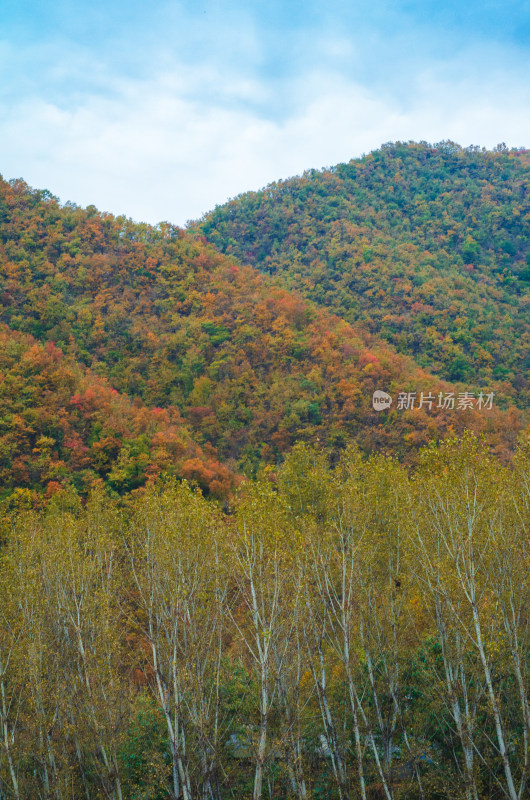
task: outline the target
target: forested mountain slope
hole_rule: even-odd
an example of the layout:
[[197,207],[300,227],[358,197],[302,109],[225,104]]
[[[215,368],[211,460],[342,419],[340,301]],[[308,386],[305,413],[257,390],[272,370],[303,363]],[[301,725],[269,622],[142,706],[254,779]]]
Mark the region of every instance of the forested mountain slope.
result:
[[[430,408],[376,412],[372,407],[373,391],[433,393],[466,390],[468,386],[444,384],[372,334],[367,324],[353,326],[276,285],[269,279],[221,254],[205,242],[165,223],[154,228],[72,205],[61,207],[49,193],[32,190],[21,181],[0,183],[0,322],[9,327],[5,335],[31,349],[28,339],[15,339],[18,332],[56,349],[41,352],[53,354],[58,347],[79,372],[79,377],[33,403],[30,396],[29,407],[45,409],[48,402],[68,419],[76,405],[82,417],[87,408],[79,382],[102,381],[96,393],[118,391],[129,411],[110,412],[103,402],[99,423],[82,435],[80,444],[103,454],[108,446],[121,466],[105,469],[103,477],[122,492],[140,484],[165,461],[179,474],[187,474],[219,494],[231,485],[230,473],[253,473],[261,463],[276,463],[296,440],[318,441],[340,450],[347,441],[357,441],[366,451],[376,448],[410,458],[418,446],[443,433],[462,432],[466,427],[485,432],[491,445],[503,457],[509,456],[521,425],[516,409],[500,409],[496,398],[492,410]],[[28,438],[27,450],[31,464],[38,456],[40,436],[53,440],[51,461],[66,461],[62,473],[93,468],[95,464],[75,463],[75,452],[66,458],[55,424],[44,425],[39,411],[40,428]],[[19,368],[15,357],[4,366],[0,414],[5,430],[13,413],[13,392],[6,375]],[[155,454],[152,436],[168,440],[172,424],[178,425],[177,438],[184,437],[186,453]],[[12,475],[21,452],[10,442],[2,453],[2,468]],[[21,376],[22,388],[14,393],[18,401],[31,393],[32,371]],[[107,419],[124,415],[125,430],[113,430]],[[133,408],[142,409],[149,422],[138,424]],[[161,428],[155,424],[156,409],[166,409]],[[32,485],[31,468],[23,483]],[[43,475],[34,479],[41,486]]]
[[3,326],[0,330],[0,497],[16,492],[21,499],[31,488],[49,496],[68,482],[83,494],[103,480],[110,489],[121,493],[135,489],[144,484],[147,478],[163,473],[195,480],[205,492],[217,497],[226,497],[237,484],[236,476],[218,462],[211,448],[205,452],[194,442],[185,422],[175,407],[149,409],[137,398],[132,400],[113,389],[106,380],[96,376],[50,342],[43,345],[30,336],[14,332]]
[[447,379],[478,384],[504,380],[514,403],[524,408],[529,403],[530,348],[530,160],[527,151],[464,149],[448,141],[433,146],[426,143],[388,144],[364,157],[322,171],[310,170],[300,177],[274,183],[263,190],[244,194],[210,213],[194,226],[221,250],[282,279],[283,284],[328,307],[350,322],[361,321],[365,327],[395,346],[399,352],[412,355],[419,364]]

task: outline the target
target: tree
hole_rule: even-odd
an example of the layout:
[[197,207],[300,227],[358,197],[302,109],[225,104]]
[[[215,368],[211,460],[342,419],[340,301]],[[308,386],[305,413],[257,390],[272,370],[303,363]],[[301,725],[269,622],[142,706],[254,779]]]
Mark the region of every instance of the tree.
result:
[[214,800],[219,797],[217,768],[221,741],[219,690],[224,621],[227,605],[227,585],[218,533],[216,509],[204,500],[201,494],[184,483],[151,488],[136,502],[126,544],[137,597],[137,625],[150,654],[143,667],[156,703],[160,705],[166,724],[172,763],[172,797],[190,800],[194,797]]

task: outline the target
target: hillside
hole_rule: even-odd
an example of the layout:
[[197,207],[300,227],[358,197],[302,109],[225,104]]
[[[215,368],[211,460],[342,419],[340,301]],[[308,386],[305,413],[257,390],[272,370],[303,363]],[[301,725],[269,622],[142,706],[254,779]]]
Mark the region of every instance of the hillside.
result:
[[[0,183],[0,317],[8,342],[14,337],[14,358],[5,347],[0,414],[7,428],[20,403],[39,424],[22,446],[9,440],[2,452],[2,468],[13,484],[42,486],[46,480],[64,480],[88,470],[86,483],[99,476],[120,492],[142,484],[151,473],[166,469],[192,477],[216,495],[228,492],[235,473],[254,474],[262,463],[277,463],[297,440],[319,442],[339,450],[354,440],[366,451],[376,448],[409,459],[432,437],[469,428],[484,433],[499,456],[509,458],[521,424],[515,408],[501,410],[496,400],[491,410],[430,408],[376,412],[372,407],[373,391],[432,393],[465,391],[469,387],[441,382],[373,334],[366,323],[353,326],[295,294],[275,286],[273,281],[217,252],[211,245],[165,223],[155,228],[68,204],[63,207],[47,192],[32,190],[21,181]],[[62,379],[45,394],[40,382],[49,369],[47,359],[58,359],[62,370],[75,370],[75,379]],[[52,452],[50,473],[34,472],[43,446]],[[36,367],[31,366],[32,355],[17,362],[16,348],[36,354]],[[23,450],[27,472],[16,473]],[[87,398],[94,386],[98,401]],[[39,444],[39,435],[56,443]],[[48,412],[56,421],[44,424]],[[34,350],[35,341],[47,347]],[[179,442],[172,451],[172,436]]]
[[436,145],[391,143],[364,157],[322,171],[310,170],[300,177],[274,183],[261,191],[244,194],[210,213],[194,226],[222,251],[281,279],[282,284],[329,308],[349,322],[359,323],[440,377],[473,385],[502,381],[513,402],[521,408],[528,407],[530,366],[530,188],[530,160],[527,152],[459,147],[449,141]]
[[142,486],[148,477],[164,473],[195,480],[206,492],[218,497],[225,497],[236,485],[236,477],[217,461],[212,450],[205,452],[193,441],[185,422],[176,409],[148,409],[137,399],[131,401],[49,342],[42,346],[30,336],[16,333],[3,326],[0,332],[0,483],[2,497],[12,492],[36,489],[50,496],[68,481],[83,494],[103,480],[112,490],[122,493]]
[[[163,223],[155,227],[67,204],[20,181],[0,182],[0,603],[0,728],[0,784],[3,796],[17,798],[242,798],[275,796],[306,798],[522,798],[527,787],[528,605],[528,437],[515,444],[528,418],[514,403],[515,374],[474,384],[437,377],[376,332],[377,313],[349,322],[271,276],[218,251],[203,235]],[[526,319],[513,317],[513,359],[525,340]],[[394,402],[385,410],[373,410],[375,390],[390,392]],[[382,292],[371,308],[391,300]]]

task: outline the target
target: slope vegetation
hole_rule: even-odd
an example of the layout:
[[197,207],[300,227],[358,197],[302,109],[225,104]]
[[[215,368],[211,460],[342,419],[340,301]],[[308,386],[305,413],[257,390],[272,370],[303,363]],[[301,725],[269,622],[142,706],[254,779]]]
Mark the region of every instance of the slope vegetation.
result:
[[185,422],[175,408],[149,410],[137,398],[133,401],[115,390],[103,379],[96,376],[50,342],[42,345],[28,335],[16,333],[3,326],[0,332],[0,483],[2,496],[16,492],[21,499],[29,490],[36,490],[49,496],[69,482],[83,494],[102,481],[119,494],[141,487],[148,478],[163,472],[194,480],[204,491],[217,497],[226,497],[236,484],[236,477],[218,462],[211,448],[205,452],[193,441]]
[[[9,327],[9,336],[25,336],[61,351],[79,373],[75,381],[39,399],[39,409],[54,405],[57,414],[90,414],[91,403],[76,383],[94,380],[108,398],[81,444],[101,453],[114,448],[124,479],[112,477],[113,467],[104,474],[123,491],[146,480],[151,460],[162,469],[166,463],[219,492],[231,484],[230,472],[254,473],[262,463],[276,463],[296,440],[319,441],[341,450],[347,441],[356,441],[366,450],[377,448],[411,458],[419,445],[442,433],[460,432],[466,427],[485,432],[491,444],[503,458],[510,455],[520,424],[517,410],[505,408],[455,410],[433,407],[377,412],[371,407],[374,390],[418,392],[460,391],[466,387],[441,382],[371,333],[367,323],[353,326],[295,294],[275,286],[271,280],[223,255],[205,241],[164,223],[154,228],[72,205],[61,206],[49,193],[31,190],[25,183],[0,183],[0,322]],[[130,421],[129,429],[117,434],[120,444],[110,444],[109,419],[132,418],[141,408],[147,422]],[[171,452],[168,428],[175,423],[190,452]],[[13,394],[5,377],[0,412],[12,413]],[[124,406],[134,411],[110,410],[111,389],[120,394]],[[15,448],[5,454],[4,468],[11,470],[19,451]],[[38,433],[57,442],[64,441],[50,429]],[[23,395],[34,378],[25,373],[22,378]],[[14,359],[6,365],[7,372],[19,369]],[[143,448],[130,442],[147,435]],[[64,450],[58,449],[54,458],[65,461]],[[28,440],[28,448],[40,448],[37,440]],[[72,464],[73,470],[84,470],[84,463]],[[159,445],[167,453],[153,454]]]
[[269,274],[280,276],[284,285],[291,286],[351,322],[358,321],[402,352],[413,356],[418,363],[446,379],[476,384],[504,384],[503,388],[520,408],[528,405],[530,365],[530,241],[528,235],[530,219],[530,159],[524,151],[465,149],[446,141],[437,145],[392,143],[362,158],[321,171],[311,170],[302,176],[270,185],[262,191],[245,194],[209,213],[195,226],[224,253],[231,254]]

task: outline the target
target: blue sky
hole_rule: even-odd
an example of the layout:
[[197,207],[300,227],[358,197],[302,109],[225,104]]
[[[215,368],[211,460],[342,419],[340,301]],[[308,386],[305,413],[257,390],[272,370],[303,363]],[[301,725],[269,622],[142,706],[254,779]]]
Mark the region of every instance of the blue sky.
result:
[[33,186],[48,189],[61,198],[155,223],[163,219],[182,224],[241,192],[305,170],[346,161],[391,140],[451,140],[490,147],[502,141],[511,146],[530,146],[530,2],[427,0],[298,1],[184,0],[105,0],[1,0],[0,11],[0,172],[5,178],[22,177]]

